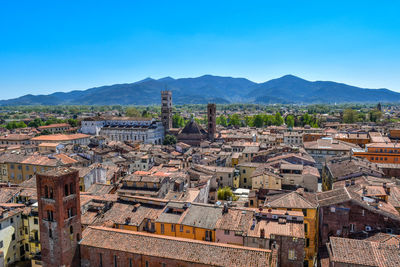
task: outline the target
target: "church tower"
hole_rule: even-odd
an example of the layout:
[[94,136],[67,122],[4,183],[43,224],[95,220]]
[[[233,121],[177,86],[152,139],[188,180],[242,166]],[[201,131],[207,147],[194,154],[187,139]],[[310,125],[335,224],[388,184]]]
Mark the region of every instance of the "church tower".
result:
[[161,92],[161,114],[162,122],[166,133],[167,132],[168,132],[171,127],[172,129],[172,92],[167,90]]
[[213,104],[208,104],[207,108],[208,118],[208,128],[207,126],[208,134],[208,139],[213,142],[215,138],[216,130],[216,104],[212,103]]
[[39,219],[42,263],[44,267],[59,266],[71,267],[80,266],[79,248],[78,243],[81,238],[81,214],[80,207],[79,178],[78,171],[73,169],[62,167],[59,167],[42,173],[38,173],[36,177],[38,206],[39,210]]

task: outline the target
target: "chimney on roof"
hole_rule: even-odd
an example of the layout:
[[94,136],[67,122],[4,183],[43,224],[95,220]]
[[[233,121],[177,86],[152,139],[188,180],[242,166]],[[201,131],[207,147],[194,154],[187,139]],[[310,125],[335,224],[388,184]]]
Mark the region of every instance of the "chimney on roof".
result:
[[388,187],[386,182],[383,183],[383,187],[385,190],[386,194],[390,195],[390,190],[391,192],[389,185]]
[[226,214],[228,211],[228,207],[227,203],[224,203],[224,206],[222,210],[222,214]]
[[362,189],[363,190],[362,194],[365,195],[367,194],[367,191],[366,186],[363,186]]
[[265,231],[263,227],[261,230],[260,228],[260,238],[264,238],[265,236]]

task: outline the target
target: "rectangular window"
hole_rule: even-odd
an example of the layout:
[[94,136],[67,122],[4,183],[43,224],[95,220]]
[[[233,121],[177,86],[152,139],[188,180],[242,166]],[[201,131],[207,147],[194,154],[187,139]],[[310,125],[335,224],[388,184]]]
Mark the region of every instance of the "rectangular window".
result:
[[117,267],[117,257],[118,256],[114,255],[114,267]]
[[161,224],[161,233],[164,234],[164,224]]
[[15,240],[15,233],[13,233],[12,236],[12,240]]
[[180,225],[180,232],[183,232],[183,225]]
[[68,191],[69,187],[68,189],[68,184],[65,184],[64,192],[65,190],[64,194],[65,192],[65,196],[68,196]]
[[291,249],[289,249],[288,254],[288,259],[291,260],[296,260],[295,254],[295,250]]
[[310,245],[310,239],[308,238],[306,238],[306,247],[308,248]]
[[47,213],[47,220],[49,221],[53,221],[54,217],[53,219],[53,211],[48,210]]
[[231,234],[230,233],[230,231],[228,230],[224,230],[224,234],[227,235]]
[[306,222],[304,225],[304,231],[307,235],[308,229],[308,225]]
[[3,248],[3,241],[0,241],[0,248]]
[[34,224],[38,224],[38,219],[36,218],[34,218]]
[[129,267],[133,267],[133,262],[131,257],[129,260]]
[[103,266],[102,253],[99,253],[99,259],[100,267],[104,267]]
[[171,232],[175,232],[175,229],[174,224],[171,224]]
[[305,218],[307,215],[307,209],[303,209],[302,211]]
[[72,208],[70,208],[67,210],[67,214],[68,218],[71,218],[72,216]]

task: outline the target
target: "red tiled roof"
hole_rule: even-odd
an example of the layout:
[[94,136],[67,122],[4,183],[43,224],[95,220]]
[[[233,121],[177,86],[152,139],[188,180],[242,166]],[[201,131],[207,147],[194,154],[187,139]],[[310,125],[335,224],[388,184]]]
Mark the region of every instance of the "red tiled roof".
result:
[[271,251],[262,249],[216,243],[165,236],[156,235],[142,232],[136,232],[124,230],[101,227],[97,227],[89,226],[83,233],[83,237],[80,243],[81,246],[95,247],[104,249],[121,251],[156,257],[171,259],[207,265],[222,266],[234,266],[238,267],[243,266],[270,266]]
[[89,135],[77,133],[78,134],[73,134],[67,135],[63,134],[45,135],[38,136],[31,139],[33,141],[67,141],[85,138],[89,138],[90,137]]
[[57,124],[52,124],[43,126],[39,126],[38,129],[44,130],[45,129],[53,128],[62,127],[70,127],[70,125],[66,123],[61,123]]

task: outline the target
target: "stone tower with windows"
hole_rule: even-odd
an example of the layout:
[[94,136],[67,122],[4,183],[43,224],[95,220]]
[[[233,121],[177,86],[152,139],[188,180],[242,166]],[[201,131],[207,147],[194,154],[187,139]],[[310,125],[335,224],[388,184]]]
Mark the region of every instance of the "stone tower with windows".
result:
[[167,90],[161,92],[161,114],[162,122],[166,133],[167,132],[168,132],[171,127],[172,129],[172,92]]
[[213,104],[208,104],[207,108],[208,118],[208,128],[207,126],[208,133],[208,137],[210,141],[214,141],[216,132],[216,104],[212,103]]
[[56,168],[36,175],[38,205],[39,211],[39,219],[42,263],[44,267],[53,266],[80,266],[79,248],[78,243],[81,238],[81,214],[80,207],[79,178],[78,171],[70,168],[60,167]]

